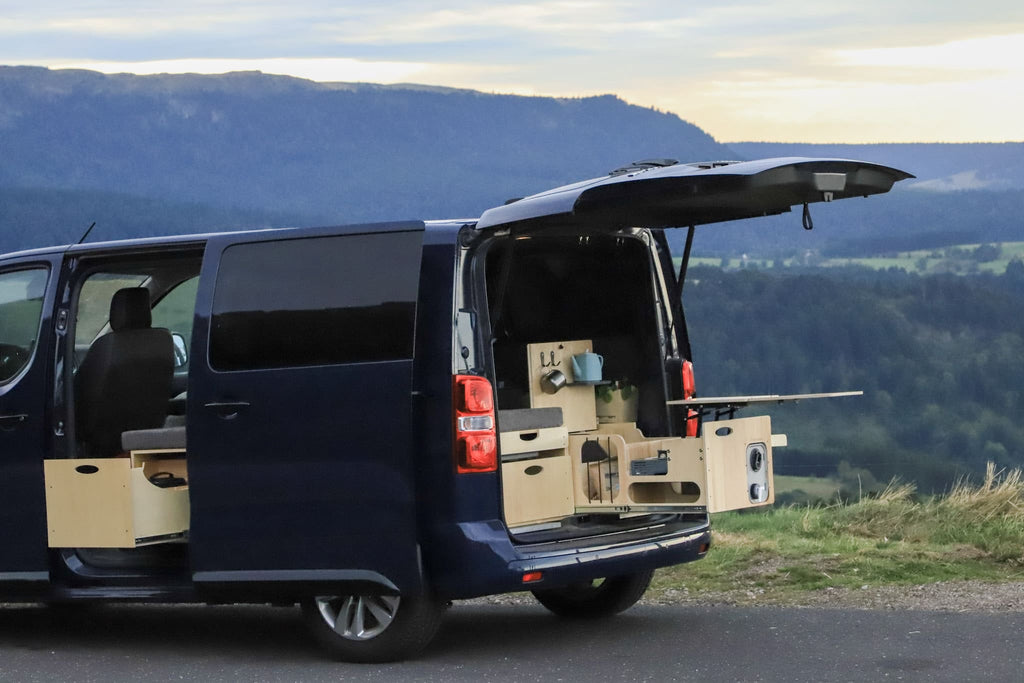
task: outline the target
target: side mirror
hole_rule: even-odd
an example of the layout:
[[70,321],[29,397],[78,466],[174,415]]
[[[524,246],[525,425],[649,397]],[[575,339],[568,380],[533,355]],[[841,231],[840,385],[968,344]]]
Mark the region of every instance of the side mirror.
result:
[[186,342],[183,336],[178,333],[172,333],[172,338],[174,353],[174,368],[183,368],[188,362],[188,354]]

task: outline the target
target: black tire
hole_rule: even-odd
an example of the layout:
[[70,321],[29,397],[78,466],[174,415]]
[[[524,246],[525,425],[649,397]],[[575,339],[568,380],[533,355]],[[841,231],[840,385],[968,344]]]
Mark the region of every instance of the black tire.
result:
[[389,662],[414,657],[428,645],[438,630],[446,605],[428,595],[409,597],[374,595],[313,596],[302,602],[303,617],[314,638],[336,659],[349,662]]
[[563,588],[533,591],[533,595],[546,608],[560,617],[583,619],[591,619],[609,617],[619,613],[634,605],[643,595],[650,584],[654,571],[650,570],[643,572],[571,585]]

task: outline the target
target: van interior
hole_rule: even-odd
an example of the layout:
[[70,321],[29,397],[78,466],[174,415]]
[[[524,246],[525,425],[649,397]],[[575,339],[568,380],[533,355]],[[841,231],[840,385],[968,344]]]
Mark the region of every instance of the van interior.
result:
[[697,414],[692,408],[668,403],[693,397],[692,369],[671,329],[675,318],[651,233],[640,230],[631,232],[564,235],[516,235],[496,237],[485,253],[486,295],[497,409],[496,416],[505,519],[514,537],[523,542],[558,540],[656,524],[663,515],[692,515],[694,523],[704,523],[708,511],[768,504],[774,499],[770,484],[771,430],[768,417],[719,421],[711,432],[698,436]]

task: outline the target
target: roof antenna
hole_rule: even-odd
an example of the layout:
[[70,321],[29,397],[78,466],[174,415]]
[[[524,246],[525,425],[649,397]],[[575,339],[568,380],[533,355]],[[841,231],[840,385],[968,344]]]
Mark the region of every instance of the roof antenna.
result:
[[93,221],[81,237],[76,244],[82,244],[95,226],[97,222]]

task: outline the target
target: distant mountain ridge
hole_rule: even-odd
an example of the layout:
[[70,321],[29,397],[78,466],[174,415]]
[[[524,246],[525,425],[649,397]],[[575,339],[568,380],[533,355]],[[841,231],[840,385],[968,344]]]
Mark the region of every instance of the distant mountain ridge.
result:
[[0,252],[74,241],[94,219],[98,224],[90,240],[255,227],[322,224],[417,218],[474,217],[506,200],[605,173],[634,160],[669,157],[689,161],[800,155],[855,157],[903,168],[918,175],[918,188],[984,187],[953,192],[908,192],[904,181],[892,195],[813,208],[820,229],[811,234],[789,231],[800,219],[790,215],[700,230],[697,244],[700,254],[757,253],[765,257],[801,250],[860,255],[968,242],[1024,240],[1024,172],[1020,172],[1024,143],[1000,145],[787,145],[776,143],[738,143],[728,147],[676,115],[631,105],[612,95],[581,98],[524,97],[412,84],[322,83],[249,71],[218,75],[106,75],[90,71],[0,66]]
[[731,151],[677,116],[631,105],[611,95],[573,99],[492,95],[473,91],[364,84],[322,84],[295,78],[257,74],[133,76],[28,67],[0,67],[0,146],[4,151],[0,180],[2,186],[114,191],[154,198],[304,213],[329,214],[344,220],[364,220],[384,217],[474,215],[502,201],[592,175],[601,175],[625,163],[650,156],[713,159],[731,155]]

